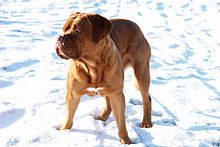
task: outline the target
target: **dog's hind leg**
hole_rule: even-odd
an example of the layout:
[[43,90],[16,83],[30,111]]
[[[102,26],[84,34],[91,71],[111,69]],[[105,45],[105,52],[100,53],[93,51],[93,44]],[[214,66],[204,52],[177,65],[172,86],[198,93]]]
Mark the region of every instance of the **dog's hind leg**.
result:
[[105,105],[104,109],[99,116],[94,119],[105,121],[106,121],[106,120],[111,113],[112,111],[110,104],[110,101],[108,96],[106,96],[105,99]]
[[152,127],[151,116],[151,99],[149,94],[150,78],[149,60],[149,57],[148,59],[144,58],[146,59],[136,61],[134,67],[133,66],[134,70],[135,76],[136,77],[139,88],[140,91],[142,96],[143,112],[143,119],[141,125],[140,123],[140,127],[144,128],[148,128]]

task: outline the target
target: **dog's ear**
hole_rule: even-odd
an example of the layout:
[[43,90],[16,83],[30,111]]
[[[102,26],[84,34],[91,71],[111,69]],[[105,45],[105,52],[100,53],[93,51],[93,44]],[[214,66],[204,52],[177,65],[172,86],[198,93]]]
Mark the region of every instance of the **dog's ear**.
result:
[[63,31],[64,33],[71,28],[71,27],[73,20],[72,19],[68,19],[64,25],[63,27]]
[[74,12],[76,13],[72,13],[69,17],[69,19],[74,19],[80,15],[82,13],[80,12]]
[[92,41],[96,43],[97,43],[105,37],[110,33],[112,28],[112,24],[109,20],[104,17],[101,16],[97,14],[92,14],[88,16],[90,21],[91,21],[92,27]]

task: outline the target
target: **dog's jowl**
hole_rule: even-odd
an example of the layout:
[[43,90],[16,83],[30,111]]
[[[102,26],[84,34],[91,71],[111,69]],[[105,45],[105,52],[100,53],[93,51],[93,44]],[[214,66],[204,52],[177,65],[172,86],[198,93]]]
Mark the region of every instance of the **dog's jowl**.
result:
[[70,15],[63,28],[63,34],[57,38],[56,47],[56,51],[59,56],[64,59],[69,59],[69,64],[67,78],[66,107],[66,118],[60,129],[63,130],[72,128],[74,114],[80,101],[80,97],[85,94],[92,96],[98,94],[104,97],[106,101],[104,110],[102,112],[96,119],[105,121],[113,110],[113,112],[118,128],[118,133],[121,143],[126,144],[132,144],[127,132],[125,120],[125,98],[123,93],[124,71],[125,67],[129,66],[133,67],[140,91],[142,95],[143,111],[143,120],[139,127],[147,128],[152,127],[151,118],[151,100],[149,94],[150,77],[149,62],[151,53],[149,45],[138,25],[131,21],[122,19],[113,19],[109,20],[97,14],[83,13],[78,12]]

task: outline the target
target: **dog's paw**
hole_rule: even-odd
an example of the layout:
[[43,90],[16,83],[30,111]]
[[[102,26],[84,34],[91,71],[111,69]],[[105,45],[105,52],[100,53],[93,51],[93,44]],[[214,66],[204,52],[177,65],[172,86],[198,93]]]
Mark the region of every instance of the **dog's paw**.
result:
[[71,129],[72,125],[72,123],[67,123],[66,125],[66,123],[62,125],[59,130],[67,130]]
[[120,139],[121,144],[132,144],[132,142],[129,137],[125,137],[127,138]]
[[108,119],[106,117],[102,117],[100,114],[99,116],[93,117],[97,120],[106,121]]
[[140,125],[141,128],[150,128],[154,125],[151,123],[143,123],[143,121]]

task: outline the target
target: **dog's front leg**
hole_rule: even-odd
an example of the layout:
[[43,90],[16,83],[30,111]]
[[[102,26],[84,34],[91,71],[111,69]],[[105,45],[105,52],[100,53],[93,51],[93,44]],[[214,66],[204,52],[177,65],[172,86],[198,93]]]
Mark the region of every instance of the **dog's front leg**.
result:
[[118,133],[120,140],[121,143],[124,144],[130,144],[132,143],[129,137],[128,138],[127,128],[126,130],[125,115],[125,98],[123,93],[119,94],[118,94],[110,96],[110,105],[113,111],[114,116],[115,118],[118,129]]
[[72,92],[68,91],[66,95],[66,118],[63,124],[60,129],[60,130],[64,130],[69,129],[72,127],[73,122],[73,118],[76,110],[79,104],[80,100],[80,96],[74,95]]

